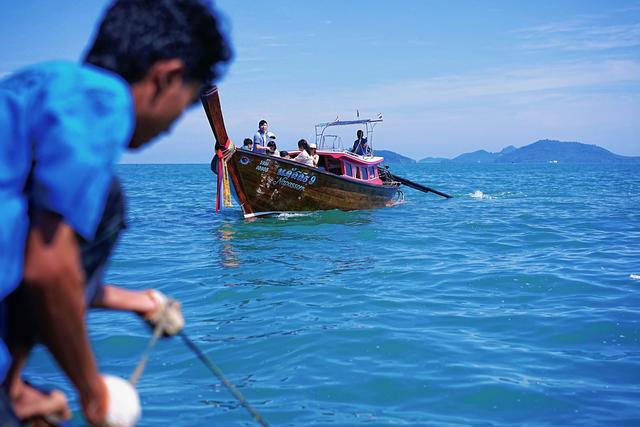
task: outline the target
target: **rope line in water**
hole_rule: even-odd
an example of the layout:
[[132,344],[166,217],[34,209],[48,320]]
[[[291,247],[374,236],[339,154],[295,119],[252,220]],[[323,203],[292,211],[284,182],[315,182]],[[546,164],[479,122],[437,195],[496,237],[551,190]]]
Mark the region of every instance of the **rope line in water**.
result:
[[[208,368],[209,368],[231,393],[251,415],[258,423],[264,427],[270,427],[266,421],[248,402],[235,386],[227,379],[223,373],[195,344],[182,330],[179,334],[185,343],[202,362]],[[154,328],[153,334],[139,362],[129,380],[134,387],[142,374],[145,368],[150,355],[151,351],[164,331],[164,325],[167,318],[163,315]],[[174,304],[172,300],[169,304]]]
[[269,427],[267,422],[248,402],[232,383],[227,380],[223,373],[193,342],[182,330],[179,334],[187,346],[191,349],[207,368],[212,371],[231,393],[247,410],[258,423],[264,427]]
[[[166,319],[166,317],[163,312],[163,314],[158,322],[155,327],[151,338],[148,343],[146,348],[142,356],[130,378],[129,382],[135,387],[145,368],[149,358],[151,351],[159,339],[163,332]],[[173,301],[169,301],[169,305],[173,304]]]

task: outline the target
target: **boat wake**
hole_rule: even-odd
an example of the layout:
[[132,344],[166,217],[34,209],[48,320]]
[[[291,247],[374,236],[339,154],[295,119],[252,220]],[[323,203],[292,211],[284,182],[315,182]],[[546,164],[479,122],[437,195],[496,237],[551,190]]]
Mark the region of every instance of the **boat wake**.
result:
[[488,195],[479,190],[476,190],[476,191],[470,194],[470,197],[477,199],[494,199],[494,197]]
[[315,213],[310,211],[308,212],[286,212],[276,213],[272,215],[274,217],[278,219],[285,220],[293,218],[307,217],[311,216]]
[[640,280],[640,274],[630,274],[629,277],[634,280]]
[[390,207],[402,205],[406,203],[406,201],[403,197],[403,199],[393,201],[386,206]]

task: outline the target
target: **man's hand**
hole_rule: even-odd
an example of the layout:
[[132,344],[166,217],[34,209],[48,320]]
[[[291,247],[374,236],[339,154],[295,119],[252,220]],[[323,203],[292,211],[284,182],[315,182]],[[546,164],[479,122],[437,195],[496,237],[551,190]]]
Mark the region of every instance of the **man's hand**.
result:
[[53,417],[58,419],[67,420],[71,418],[71,412],[69,408],[65,394],[58,390],[53,390],[49,392],[43,392],[25,383],[21,379],[10,389],[10,394],[13,408],[18,418],[22,420],[26,420],[33,417],[44,416]]
[[154,329],[161,320],[163,323],[163,329],[162,334],[165,336],[172,336],[180,332],[184,325],[184,319],[178,302],[168,297],[159,291],[151,289],[144,291],[133,291],[118,287],[114,285],[104,285],[103,290],[99,298],[92,302],[92,306],[102,308],[114,310],[121,310],[134,312],[140,316]]
[[182,330],[185,322],[181,310],[179,302],[167,297],[166,295],[156,290],[147,290],[146,292],[149,297],[155,302],[156,308],[144,317],[144,318],[154,330],[158,324],[162,324],[162,334],[166,336],[172,336],[177,334]]

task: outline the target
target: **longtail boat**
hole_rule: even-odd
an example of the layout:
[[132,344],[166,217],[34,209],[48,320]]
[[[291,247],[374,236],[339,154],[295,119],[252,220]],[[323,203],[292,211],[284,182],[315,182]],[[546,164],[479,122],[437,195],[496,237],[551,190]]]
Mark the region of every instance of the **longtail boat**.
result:
[[335,121],[316,125],[316,141],[319,158],[318,167],[308,166],[293,160],[236,148],[227,135],[221,108],[218,90],[215,86],[201,94],[201,99],[216,141],[212,169],[217,175],[217,189],[216,212],[223,206],[230,207],[232,194],[240,206],[245,218],[293,212],[324,210],[355,210],[379,208],[393,205],[403,200],[404,196],[400,188],[402,178],[395,176],[379,166],[385,159],[372,154],[358,155],[341,148],[338,136],[325,134],[327,129],[334,126],[355,125],[365,127],[370,142],[376,124],[383,118],[347,121]]

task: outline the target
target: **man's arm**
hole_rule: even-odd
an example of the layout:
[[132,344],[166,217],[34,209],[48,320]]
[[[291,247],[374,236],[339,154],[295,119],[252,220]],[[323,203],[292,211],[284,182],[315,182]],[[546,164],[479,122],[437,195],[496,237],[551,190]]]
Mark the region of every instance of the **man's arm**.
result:
[[104,285],[102,293],[99,298],[91,302],[92,307],[99,308],[105,308],[115,310],[131,311],[143,317],[150,315],[159,308],[154,300],[148,292],[136,291],[132,291],[111,285]]
[[78,390],[87,420],[93,424],[103,421],[106,417],[108,404],[107,389],[100,375],[89,342],[85,321],[86,307],[84,293],[84,277],[77,238],[73,230],[57,215],[38,211],[34,216],[28,238],[25,256],[24,279],[24,286],[28,296],[29,305],[27,308],[35,321],[40,337]]
[[254,135],[253,140],[253,151],[260,150],[265,150],[267,147],[264,142],[260,133],[258,132]]

